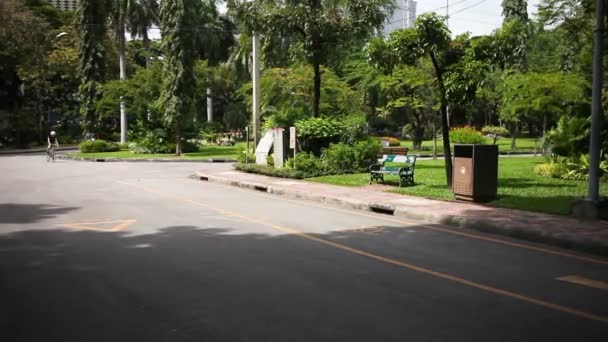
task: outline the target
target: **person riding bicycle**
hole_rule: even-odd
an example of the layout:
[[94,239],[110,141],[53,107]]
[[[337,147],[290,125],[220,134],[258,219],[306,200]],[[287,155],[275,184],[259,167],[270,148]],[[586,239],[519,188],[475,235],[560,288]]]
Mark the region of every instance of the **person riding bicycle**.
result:
[[55,131],[51,131],[47,138],[48,147],[47,148],[47,154],[51,149],[53,146],[56,150],[59,146],[58,139],[57,139]]

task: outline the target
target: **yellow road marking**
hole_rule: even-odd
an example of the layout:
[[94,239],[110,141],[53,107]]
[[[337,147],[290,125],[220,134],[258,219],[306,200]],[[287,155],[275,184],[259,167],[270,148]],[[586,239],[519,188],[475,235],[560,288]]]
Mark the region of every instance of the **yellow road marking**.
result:
[[[72,223],[67,223],[59,225],[59,226],[73,229],[90,230],[110,232],[116,232],[124,229],[130,225],[136,222],[136,220],[132,219],[126,220],[100,221],[91,222],[93,221],[84,221]],[[109,227],[98,227],[107,225],[109,224],[114,224]]]
[[[599,264],[608,265],[608,260],[604,260],[582,255],[535,246],[476,234],[454,230],[453,228],[442,228],[434,225],[422,224],[418,221],[403,219],[396,219],[375,215],[369,214],[354,210],[348,210],[301,201],[285,198],[283,196],[282,200],[303,205],[336,211],[358,216],[372,218],[389,222],[404,224],[414,224],[418,227],[450,234],[462,236],[495,243],[534,251],[554,255],[570,258],[586,262]],[[218,186],[252,194],[256,196],[260,196],[270,198],[277,198],[277,195],[272,195],[245,190],[233,186],[229,186],[219,183],[213,183]]]
[[568,275],[570,276],[565,276],[557,278],[557,280],[568,282],[589,287],[595,288],[603,290],[608,290],[608,282],[605,282],[591,279],[580,276],[574,275]]
[[507,297],[561,312],[591,320],[608,323],[608,317],[602,316],[535,298],[509,291],[468,280],[460,277],[447,274],[375,254],[317,237],[300,231],[296,229],[253,218],[207,204],[147,187],[119,181],[117,182],[134,187],[147,192],[210,210],[248,222],[270,227],[280,231],[298,236],[313,241],[345,251],[396,266],[407,269],[430,275],[495,294]]

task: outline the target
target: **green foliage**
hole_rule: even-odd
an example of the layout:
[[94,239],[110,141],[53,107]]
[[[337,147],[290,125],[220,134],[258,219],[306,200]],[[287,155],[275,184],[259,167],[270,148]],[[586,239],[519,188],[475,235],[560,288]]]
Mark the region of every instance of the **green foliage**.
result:
[[[137,154],[165,154],[175,152],[176,146],[167,130],[161,128],[157,128],[146,132],[144,136],[137,139],[128,144],[130,151]],[[182,148],[184,153],[197,152],[200,148],[194,143],[186,141],[182,141]]]
[[319,175],[323,173],[323,167],[319,158],[317,158],[314,154],[305,152],[296,153],[296,157],[289,160],[289,165],[297,170],[302,172],[307,175]]
[[484,144],[485,140],[481,132],[477,130],[473,127],[467,126],[458,128],[454,128],[450,130],[450,139],[453,143],[462,144]]
[[100,83],[104,81],[104,76],[106,60],[106,48],[103,43],[106,32],[106,25],[99,25],[100,20],[105,19],[108,12],[108,2],[104,0],[79,1],[78,20],[78,31],[80,36],[79,51],[79,72],[81,80],[79,90],[80,112],[84,120],[84,126],[88,129],[92,128],[93,124],[96,120],[96,102],[101,96],[101,92],[99,88]]
[[299,137],[303,139],[310,139],[331,138],[341,136],[343,126],[341,122],[334,118],[322,117],[312,117],[301,120],[296,123]]
[[[571,180],[588,180],[589,170],[589,155],[581,155],[577,158],[567,158],[558,160],[554,160],[547,163],[537,165],[534,169],[535,173],[541,176]],[[601,181],[608,181],[608,160],[602,160],[600,163],[600,175]]]
[[[588,180],[589,174],[589,166],[590,160],[589,155],[584,154],[578,158],[566,159],[565,164],[568,171],[560,177],[564,179],[577,180]],[[608,160],[601,160],[599,168],[599,176],[602,181],[608,181]]]
[[162,33],[162,47],[165,57],[163,61],[163,79],[160,97],[158,101],[158,106],[162,109],[163,121],[169,126],[173,126],[176,137],[176,154],[181,155],[181,133],[184,120],[192,115],[194,100],[194,91],[196,87],[196,81],[194,77],[194,68],[196,61],[197,50],[196,43],[196,30],[182,28],[196,28],[199,24],[197,14],[197,10],[200,3],[194,0],[181,0],[177,1],[161,1],[160,18]]
[[246,164],[238,163],[233,166],[238,170],[249,173],[252,173],[266,175],[274,177],[286,178],[299,179],[307,178],[308,175],[306,173],[299,170],[295,170],[290,168],[278,168],[268,167],[260,165],[254,164]]
[[534,167],[534,171],[537,175],[545,177],[557,178],[561,178],[567,171],[565,163],[552,161],[548,163],[538,164]]
[[575,74],[553,73],[514,73],[505,77],[504,82],[502,101],[500,109],[500,116],[504,121],[517,122],[526,119],[533,119],[540,123],[543,119],[550,120],[564,114],[572,115],[576,105],[587,102],[584,93],[586,85],[583,78]]
[[553,154],[565,157],[575,157],[588,151],[589,137],[589,121],[585,118],[569,118],[563,115],[560,119],[556,128],[548,132],[543,139],[543,150],[551,150]]
[[[267,123],[265,127],[274,128],[286,128],[293,125],[297,120],[313,115],[311,105],[313,94],[313,87],[309,80],[313,77],[313,71],[311,67],[303,65],[295,65],[289,68],[274,68],[265,70],[261,77],[260,85],[261,93],[261,119]],[[339,79],[335,73],[329,69],[322,68],[324,80],[322,84],[319,107],[322,114],[341,115],[360,113],[362,105],[360,95],[345,82]],[[250,82],[240,88],[239,93],[250,109],[252,105],[252,83]]]
[[331,144],[329,148],[324,149],[321,159],[324,170],[327,170],[329,174],[338,174],[353,173],[358,170],[358,163],[355,156],[355,149],[348,145],[343,143],[336,144]]
[[114,152],[119,150],[119,145],[112,142],[108,142],[104,140],[95,140],[93,141],[88,141],[82,142],[79,146],[80,151],[84,153],[107,152]]
[[307,62],[313,67],[314,75],[311,109],[316,117],[323,112],[320,106],[321,82],[321,74],[320,65],[327,64],[330,55],[334,55],[336,46],[347,44],[355,39],[369,36],[375,30],[380,28],[394,7],[394,2],[390,0],[315,1],[311,2],[302,0],[277,2],[273,1],[253,2],[232,0],[228,2],[228,7],[243,24],[247,27],[247,31],[254,31],[272,36],[280,32],[286,32],[285,36],[295,39],[294,43],[299,45]]
[[484,135],[490,136],[493,140],[493,144],[496,144],[497,140],[503,137],[508,136],[509,132],[507,129],[501,126],[484,126],[481,131]]
[[324,149],[322,155],[321,160],[322,166],[326,174],[342,174],[359,172],[367,170],[370,164],[374,163],[380,149],[380,144],[374,140],[356,142],[354,146],[343,143],[331,144],[329,148]]
[[238,162],[243,164],[248,163],[255,163],[255,153],[253,149],[248,150],[247,152],[246,145],[238,145],[236,150],[237,156],[237,160]]

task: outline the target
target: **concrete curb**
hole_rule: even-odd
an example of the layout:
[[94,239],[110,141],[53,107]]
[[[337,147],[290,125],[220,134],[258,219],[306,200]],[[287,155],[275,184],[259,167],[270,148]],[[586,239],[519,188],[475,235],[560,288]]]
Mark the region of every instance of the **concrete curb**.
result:
[[79,161],[98,162],[141,162],[178,163],[233,163],[237,160],[219,158],[201,159],[182,159],[160,158],[117,158],[113,157],[103,158],[97,158],[77,157],[62,155],[58,155],[57,158],[58,159]]
[[530,229],[526,229],[520,225],[507,222],[498,223],[478,218],[467,218],[453,215],[427,212],[422,212],[418,209],[382,203],[374,203],[341,197],[320,195],[299,190],[259,183],[238,180],[207,174],[203,172],[198,172],[191,178],[270,193],[288,198],[308,200],[332,205],[348,209],[357,210],[389,213],[396,217],[420,220],[433,224],[439,224],[459,228],[506,236],[538,243],[548,244],[560,247],[604,256],[608,256],[608,241],[603,240],[597,241],[592,239],[576,237],[571,235],[566,236]]

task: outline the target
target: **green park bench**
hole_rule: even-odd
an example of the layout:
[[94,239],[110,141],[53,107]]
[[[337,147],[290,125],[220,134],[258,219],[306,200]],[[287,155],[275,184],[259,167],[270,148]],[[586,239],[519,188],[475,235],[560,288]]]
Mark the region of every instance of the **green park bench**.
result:
[[377,164],[373,164],[369,166],[370,178],[369,185],[375,180],[376,181],[381,180],[384,184],[384,175],[395,175],[399,176],[399,187],[406,185],[414,185],[414,175],[416,156],[414,155],[409,156],[403,155],[387,154],[389,155],[383,155],[382,159],[379,159]]

